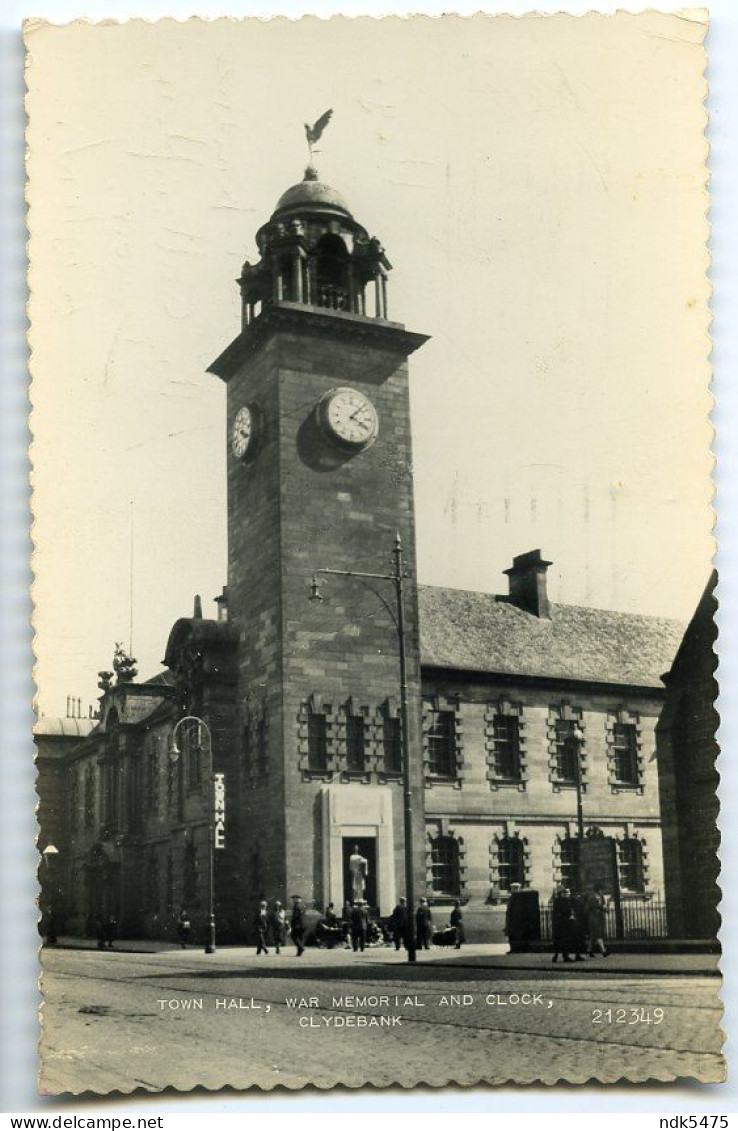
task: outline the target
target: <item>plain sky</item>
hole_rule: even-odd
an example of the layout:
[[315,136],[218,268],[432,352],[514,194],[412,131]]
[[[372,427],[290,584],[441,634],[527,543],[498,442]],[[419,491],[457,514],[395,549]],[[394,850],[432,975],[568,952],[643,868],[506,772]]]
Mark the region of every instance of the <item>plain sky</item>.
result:
[[97,670],[110,667],[114,641],[132,642],[144,677],[158,670],[170,627],[201,592],[206,611],[226,580],[224,388],[205,368],[239,330],[238,273],[245,258],[256,259],[254,233],[307,162],[303,123],[335,109],[315,160],[323,178],[342,192],[356,218],[383,241],[392,263],[389,316],[432,338],[410,363],[420,581],[499,592],[513,555],[537,547],[551,560],[550,591],[558,601],[689,618],[707,579],[712,554],[707,322],[703,25],[694,19],[648,13],[641,16],[241,22],[227,20],[32,27],[28,79],[36,604],[39,710],[63,714],[67,693],[95,703]]

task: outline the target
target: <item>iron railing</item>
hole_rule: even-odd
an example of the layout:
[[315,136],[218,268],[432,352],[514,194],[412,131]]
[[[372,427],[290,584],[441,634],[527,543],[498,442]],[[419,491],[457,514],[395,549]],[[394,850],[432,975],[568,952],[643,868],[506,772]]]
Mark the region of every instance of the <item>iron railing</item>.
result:
[[[666,906],[662,898],[656,895],[641,897],[625,897],[621,899],[622,922],[622,933],[618,929],[616,908],[613,901],[609,901],[605,911],[605,938],[630,940],[647,939],[662,939],[668,937]],[[550,902],[540,906],[541,939],[552,940],[552,910]]]

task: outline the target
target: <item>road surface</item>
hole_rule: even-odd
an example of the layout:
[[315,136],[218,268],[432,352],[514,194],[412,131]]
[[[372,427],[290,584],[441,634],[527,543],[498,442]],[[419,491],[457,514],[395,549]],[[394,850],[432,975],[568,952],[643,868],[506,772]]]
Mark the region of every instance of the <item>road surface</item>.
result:
[[606,966],[551,966],[548,955],[532,956],[528,970],[476,964],[469,953],[433,952],[413,968],[391,950],[353,952],[308,950],[300,960],[291,952],[257,958],[252,950],[230,948],[209,956],[194,950],[127,953],[45,948],[43,952],[44,1027],[40,1089],[44,1094],[146,1090],[236,1087],[371,1086],[460,1085],[602,1080],[669,1081],[690,1076],[709,1083],[722,1080],[719,979],[698,974],[636,975]]

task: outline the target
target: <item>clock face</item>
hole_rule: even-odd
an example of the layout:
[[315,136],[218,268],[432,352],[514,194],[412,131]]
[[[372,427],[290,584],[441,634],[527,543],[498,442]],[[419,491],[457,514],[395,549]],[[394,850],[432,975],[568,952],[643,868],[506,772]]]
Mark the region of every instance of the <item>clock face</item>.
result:
[[365,448],[374,441],[378,433],[378,419],[376,410],[372,402],[362,393],[347,386],[332,390],[326,395],[321,403],[320,410],[321,423],[330,436],[343,444],[353,448]]
[[252,442],[254,429],[254,421],[252,411],[244,405],[239,410],[234,419],[231,432],[231,444],[233,455],[240,460],[246,455]]

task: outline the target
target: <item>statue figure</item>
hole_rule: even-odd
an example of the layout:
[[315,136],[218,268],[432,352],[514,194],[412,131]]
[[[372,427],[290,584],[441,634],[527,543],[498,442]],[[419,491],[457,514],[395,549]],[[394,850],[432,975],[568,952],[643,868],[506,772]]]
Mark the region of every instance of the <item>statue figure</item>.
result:
[[100,688],[103,693],[107,692],[111,687],[113,682],[114,674],[112,671],[100,671],[98,674],[98,688]]
[[131,682],[135,680],[137,675],[137,663],[136,659],[126,653],[121,643],[116,642],[113,662],[113,666],[118,683]]
[[356,843],[349,858],[349,870],[352,901],[362,900],[365,898],[366,880],[368,873],[368,860],[360,854],[359,849]]

